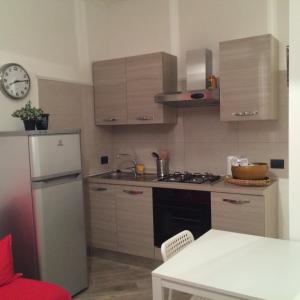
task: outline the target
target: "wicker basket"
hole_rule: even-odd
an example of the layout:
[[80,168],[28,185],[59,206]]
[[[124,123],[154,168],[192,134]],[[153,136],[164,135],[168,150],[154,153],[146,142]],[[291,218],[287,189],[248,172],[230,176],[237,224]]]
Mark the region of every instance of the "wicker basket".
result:
[[264,178],[266,179],[256,180],[251,180],[235,179],[231,177],[225,177],[224,182],[228,184],[233,184],[243,186],[261,187],[267,186],[271,184],[273,181],[268,177]]

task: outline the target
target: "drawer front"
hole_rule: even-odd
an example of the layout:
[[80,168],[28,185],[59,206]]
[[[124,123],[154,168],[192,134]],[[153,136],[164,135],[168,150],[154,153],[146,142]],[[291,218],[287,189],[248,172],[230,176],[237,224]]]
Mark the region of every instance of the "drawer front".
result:
[[127,186],[119,186],[116,194],[117,204],[117,220],[118,242],[118,250],[121,252],[152,258],[154,258],[154,245],[153,222],[152,190],[151,188],[147,188]]
[[235,194],[217,193],[211,193],[212,209],[212,228],[216,229],[236,232],[264,236],[265,234],[265,205],[263,196],[255,196]]
[[111,250],[117,250],[117,237],[116,214],[116,203],[114,186],[109,185],[97,184],[89,184],[89,220],[90,246],[100,248]]

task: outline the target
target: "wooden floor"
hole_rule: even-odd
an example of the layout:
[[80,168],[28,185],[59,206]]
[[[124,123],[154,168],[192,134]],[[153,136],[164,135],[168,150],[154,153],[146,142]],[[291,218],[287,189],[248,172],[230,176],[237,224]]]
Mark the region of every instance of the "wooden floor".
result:
[[[138,265],[137,263],[131,264],[100,257],[89,257],[90,272],[89,275],[90,281],[89,288],[74,298],[74,300],[152,300],[151,272],[153,268],[144,265]],[[172,300],[185,300],[191,297],[180,293],[174,293]]]

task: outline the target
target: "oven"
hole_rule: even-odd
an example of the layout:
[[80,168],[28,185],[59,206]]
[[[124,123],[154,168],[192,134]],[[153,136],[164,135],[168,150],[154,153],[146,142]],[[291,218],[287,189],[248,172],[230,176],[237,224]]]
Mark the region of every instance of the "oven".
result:
[[197,238],[211,229],[211,201],[210,192],[204,191],[160,188],[153,188],[153,203],[154,225],[154,245],[160,248],[163,242],[176,234],[186,229],[191,231],[196,239]]

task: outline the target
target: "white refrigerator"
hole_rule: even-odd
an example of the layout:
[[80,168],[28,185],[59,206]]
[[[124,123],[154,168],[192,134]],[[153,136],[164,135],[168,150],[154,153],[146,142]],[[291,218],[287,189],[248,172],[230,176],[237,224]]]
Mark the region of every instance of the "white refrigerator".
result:
[[82,178],[80,142],[80,132],[76,130],[60,131],[0,132],[0,238],[6,234],[11,233],[13,237],[13,249],[16,271],[24,273],[24,277],[34,278],[60,285],[69,291],[73,295],[88,287],[87,262]]

